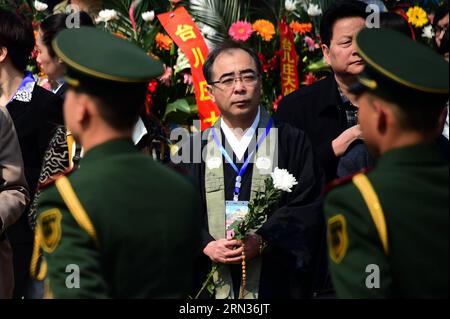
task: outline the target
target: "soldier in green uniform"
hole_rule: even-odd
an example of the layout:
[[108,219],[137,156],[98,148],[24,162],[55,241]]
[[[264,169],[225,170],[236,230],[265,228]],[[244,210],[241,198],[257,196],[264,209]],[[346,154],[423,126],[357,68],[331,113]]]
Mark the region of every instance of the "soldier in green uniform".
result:
[[351,89],[357,94],[357,103],[359,107],[359,120],[365,141],[370,151],[378,160],[374,169],[366,174],[361,173],[349,178],[327,194],[325,205],[331,273],[337,296],[341,298],[437,298],[448,297],[449,239],[448,235],[449,219],[449,171],[448,164],[438,152],[433,142],[440,133],[438,120],[448,95],[449,73],[446,61],[428,48],[394,31],[382,29],[365,29],[358,34],[356,39],[358,52],[367,64],[365,70]]
[[137,150],[131,140],[132,130],[144,101],[148,80],[163,73],[163,64],[150,58],[135,45],[94,28],[84,27],[62,31],[53,42],[54,51],[68,66],[66,81],[70,86],[66,96],[64,108],[65,121],[77,141],[84,147],[85,156],[79,169],[58,178],[44,189],[40,201],[37,223],[36,242],[44,252],[44,262],[37,268],[37,246],[31,270],[38,277],[44,277],[47,269],[47,293],[56,298],[186,298],[190,291],[194,259],[200,245],[200,230],[201,218],[197,191],[182,177]]

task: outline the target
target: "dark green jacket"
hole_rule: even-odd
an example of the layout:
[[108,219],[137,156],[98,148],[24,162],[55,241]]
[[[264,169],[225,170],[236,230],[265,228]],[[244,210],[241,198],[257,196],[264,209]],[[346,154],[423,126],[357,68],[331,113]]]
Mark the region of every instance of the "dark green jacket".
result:
[[[48,267],[49,291],[57,298],[186,298],[190,288],[194,261],[200,246],[200,215],[198,192],[185,179],[137,151],[129,140],[114,140],[91,149],[84,158],[79,169],[65,178],[61,178],[43,191],[40,200],[37,239],[41,244]],[[69,288],[77,285],[77,266],[79,270],[79,288]],[[69,194],[72,187],[75,194]]]
[[[373,198],[364,200],[362,193],[356,185],[356,179],[331,191],[326,197],[325,211],[328,222],[328,240],[332,278],[338,297],[348,298],[407,297],[415,298],[448,297],[449,237],[449,167],[431,145],[416,145],[389,151],[381,157],[375,169],[367,175],[369,181],[378,199],[386,227],[386,248],[382,242],[382,236],[368,208],[369,203],[374,211],[378,209]],[[367,288],[374,286],[379,281],[379,288]]]

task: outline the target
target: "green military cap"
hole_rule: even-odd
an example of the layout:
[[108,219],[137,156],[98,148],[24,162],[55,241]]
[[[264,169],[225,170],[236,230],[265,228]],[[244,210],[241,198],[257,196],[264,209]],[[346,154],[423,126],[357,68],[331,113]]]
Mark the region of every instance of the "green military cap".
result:
[[421,100],[424,98],[442,96],[448,94],[449,77],[448,64],[444,59],[431,49],[394,30],[379,28],[366,29],[359,32],[356,37],[356,45],[358,53],[365,60],[366,66],[363,72],[358,76],[355,84],[350,87],[351,92],[356,93],[368,90],[377,95],[394,101],[403,100],[414,101],[417,97]]
[[91,27],[83,27],[63,30],[54,40],[52,45],[56,54],[65,62],[68,67],[66,76],[66,80],[68,84],[74,87],[96,85],[100,83],[107,86],[111,84],[119,85],[122,84],[144,83],[162,74],[164,70],[162,63],[149,57],[144,51],[132,43],[114,36],[107,32]]

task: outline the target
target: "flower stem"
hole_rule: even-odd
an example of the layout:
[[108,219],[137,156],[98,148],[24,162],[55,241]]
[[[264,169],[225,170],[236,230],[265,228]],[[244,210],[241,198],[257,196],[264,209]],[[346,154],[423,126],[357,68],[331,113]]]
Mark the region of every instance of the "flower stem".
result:
[[216,264],[214,264],[210,272],[207,277],[203,283],[202,287],[201,288],[194,298],[194,299],[198,299],[201,294],[208,285],[212,277],[216,271],[218,267],[218,265]]

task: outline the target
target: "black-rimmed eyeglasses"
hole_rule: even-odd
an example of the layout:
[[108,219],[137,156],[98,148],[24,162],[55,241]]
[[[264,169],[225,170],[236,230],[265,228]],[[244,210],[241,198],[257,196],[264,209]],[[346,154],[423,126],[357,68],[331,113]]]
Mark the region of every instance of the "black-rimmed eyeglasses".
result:
[[233,77],[234,76],[227,76],[218,80],[219,81],[215,81],[208,83],[211,85],[216,85],[218,84],[222,87],[226,89],[230,89],[234,87],[237,81],[240,80],[244,85],[253,86],[258,82],[258,78],[259,78],[258,74],[252,73],[247,73],[249,74],[245,74]]

